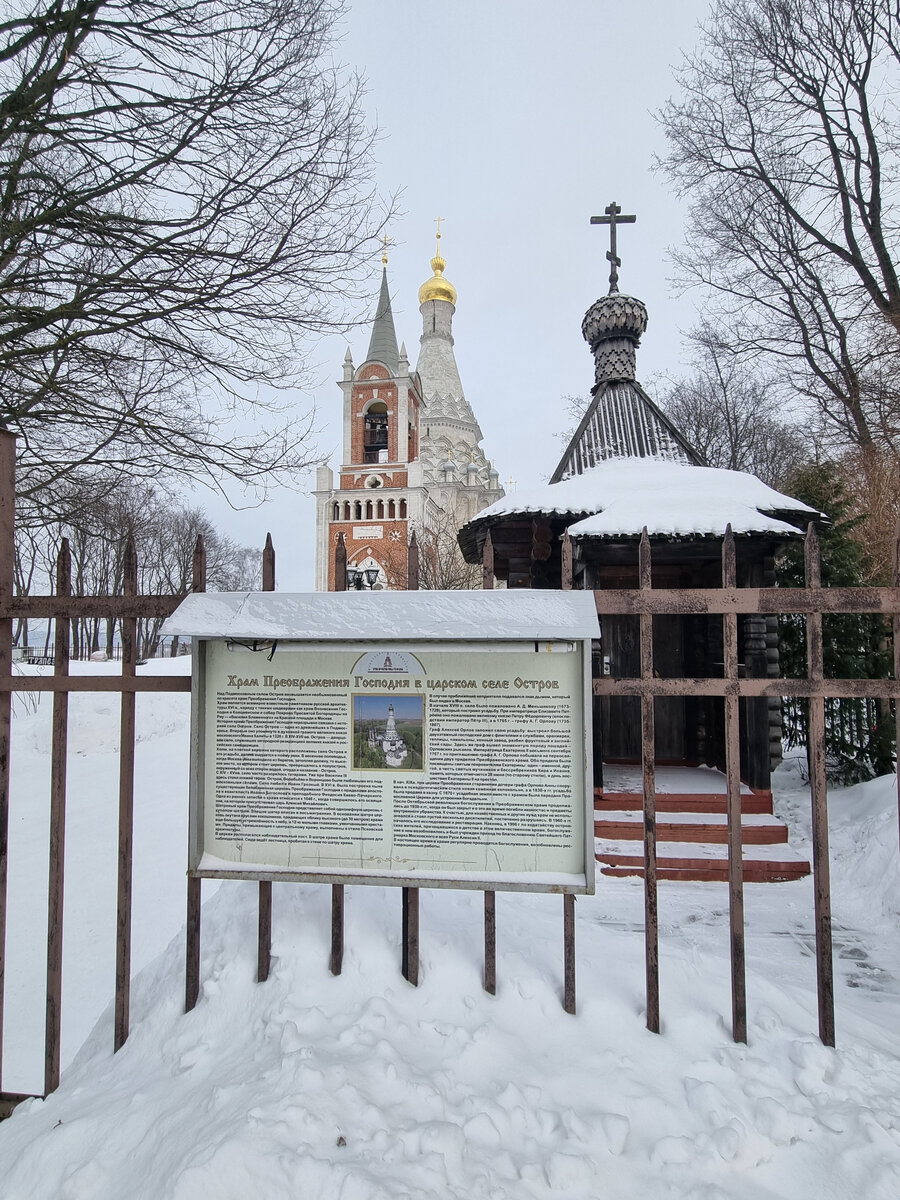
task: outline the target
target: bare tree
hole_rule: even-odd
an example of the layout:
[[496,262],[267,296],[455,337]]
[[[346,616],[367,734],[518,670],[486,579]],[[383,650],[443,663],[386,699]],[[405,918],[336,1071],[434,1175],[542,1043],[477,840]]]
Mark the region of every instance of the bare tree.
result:
[[[801,428],[797,420],[783,420],[782,389],[776,381],[733,353],[709,325],[691,333],[692,363],[688,373],[678,376],[657,375],[653,387],[661,407],[708,466],[750,472],[777,489],[783,487],[800,465],[816,455],[817,432]],[[590,401],[589,397],[566,396],[566,415],[573,424],[559,436],[568,444]]]
[[[900,326],[897,202],[900,121],[892,95],[900,81],[900,26],[896,4],[887,0],[717,0],[697,54],[687,59],[679,75],[683,95],[660,114],[671,148],[663,164],[694,204],[686,246],[676,255],[682,279],[713,290],[718,334],[738,353],[775,357],[789,394],[802,394],[815,403],[826,427],[836,440],[865,447],[884,440],[886,425],[896,424],[897,409],[872,404],[874,379],[897,372]],[[872,337],[876,317],[890,336]]]
[[430,525],[418,534],[419,550],[419,584],[422,589],[433,590],[469,590],[482,588],[482,573],[480,565],[473,565],[466,562],[459,547],[457,536],[459,527],[452,512],[442,511],[432,516]]
[[333,64],[331,38],[340,0],[23,0],[6,0],[0,32],[0,415],[21,438],[23,494],[40,497],[86,464],[109,475],[153,478],[169,468],[194,476],[262,481],[307,463],[309,422],[272,388],[303,383],[303,336],[345,324],[377,219],[370,179],[370,135],[361,116],[358,81]]
[[[258,590],[261,584],[261,555],[221,534],[201,508],[185,508],[147,482],[122,483],[111,496],[99,498],[88,490],[81,506],[64,521],[52,526],[23,525],[17,529],[17,592],[27,594],[36,583],[52,589],[56,556],[63,536],[69,539],[74,595],[119,594],[123,589],[126,543],[133,538],[138,561],[138,590],[143,594],[187,594],[192,583],[193,555],[198,536],[203,537],[207,555],[207,586],[211,591]],[[76,618],[72,623],[72,651],[75,658],[114,645],[118,631],[116,618]],[[153,656],[159,649],[162,618],[139,620],[138,651],[141,656]],[[21,631],[23,643],[27,642],[27,628]]]
[[581,396],[569,394],[560,397],[565,406],[564,411],[567,422],[566,427],[553,435],[567,447],[578,427],[591,401],[591,396]]
[[[173,505],[161,497],[151,504],[142,537],[136,543],[145,590],[154,593],[182,594],[189,592],[193,578],[193,556],[198,537],[202,536],[206,553],[206,584],[209,591],[230,591],[259,590],[261,586],[261,552],[240,545],[218,531],[201,507],[186,508]],[[142,633],[145,654],[150,655],[158,652],[162,618],[145,621]],[[173,658],[178,652],[180,639],[174,638],[169,650]]]
[[709,466],[749,472],[774,487],[782,487],[801,464],[814,456],[814,441],[808,433],[801,433],[797,423],[782,420],[779,391],[774,381],[736,358],[708,326],[693,333],[694,362],[691,374],[670,379],[661,396],[660,405]]

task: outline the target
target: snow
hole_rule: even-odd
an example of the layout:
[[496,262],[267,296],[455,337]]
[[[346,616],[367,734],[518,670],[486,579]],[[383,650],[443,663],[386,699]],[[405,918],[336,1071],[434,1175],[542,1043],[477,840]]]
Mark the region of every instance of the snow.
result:
[[415,640],[537,640],[589,638],[599,636],[596,608],[590,593],[522,590],[518,591],[462,591],[299,593],[246,592],[190,594],[163,625],[163,635],[177,634],[181,636],[313,640]]
[[[272,968],[268,983],[256,985],[256,885],[244,882],[204,883],[201,997],[193,1013],[183,1014],[183,934],[188,718],[188,696],[139,695],[136,823],[135,957],[130,1038],[119,1055],[111,1053],[118,702],[105,694],[71,696],[63,1077],[60,1089],[44,1101],[28,1101],[0,1126],[0,1196],[5,1200],[464,1200],[646,1200],[894,1200],[900,1192],[900,906],[895,776],[830,794],[838,1048],[826,1050],[817,1039],[812,880],[746,887],[750,1043],[731,1041],[727,893],[724,884],[660,884],[661,1036],[645,1030],[642,883],[599,876],[596,896],[577,900],[578,1015],[562,1010],[562,902],[558,896],[497,894],[498,993],[490,998],[481,988],[482,901],[479,893],[428,890],[421,893],[421,986],[409,987],[399,972],[400,895],[394,888],[348,887],[345,968],[338,979],[328,973],[330,890],[316,885],[275,885]],[[50,699],[35,704],[17,696],[10,859],[11,908],[4,1089],[40,1087]],[[809,793],[794,759],[776,776],[776,806],[799,853],[809,854]]]
[[[655,770],[655,787],[658,794],[724,795],[727,790],[727,778],[720,770],[704,766],[696,767],[657,766]],[[603,768],[604,788],[607,793],[643,793],[642,770],[638,765],[605,763]],[[741,794],[752,795],[752,788],[741,782]]]
[[510,514],[543,513],[565,515],[588,514],[567,529],[572,538],[588,537],[639,536],[645,526],[652,535],[678,537],[723,536],[729,523],[735,534],[766,533],[795,536],[797,528],[772,514],[789,513],[800,521],[820,516],[816,510],[771,488],[747,473],[642,457],[607,460],[577,476],[552,484],[512,493],[476,515],[475,522]]
[[[660,824],[676,824],[680,823],[695,825],[699,822],[707,826],[717,825],[727,826],[727,817],[725,813],[705,813],[689,812],[658,812],[657,819]],[[627,810],[605,810],[597,816],[604,821],[615,822],[636,821],[642,825],[643,821],[643,813]],[[765,814],[744,813],[740,821],[744,827],[754,826],[767,827],[774,823],[771,815]]]
[[[707,859],[715,865],[727,863],[728,849],[726,844],[689,841],[681,842],[660,836],[659,830],[669,823],[669,817],[675,814],[664,813],[658,819],[658,833],[656,845],[658,861],[665,859]],[[742,844],[742,855],[745,863],[763,861],[788,864],[808,862],[808,857],[799,853],[787,842],[768,844]],[[620,855],[634,856],[642,853],[642,839],[619,839],[602,837],[594,840],[597,853],[605,856]],[[637,829],[642,829],[640,813],[631,813],[630,816]]]

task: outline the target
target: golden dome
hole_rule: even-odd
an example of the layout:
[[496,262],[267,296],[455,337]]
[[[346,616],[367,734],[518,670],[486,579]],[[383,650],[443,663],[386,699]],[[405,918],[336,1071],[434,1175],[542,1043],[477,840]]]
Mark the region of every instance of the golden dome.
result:
[[428,280],[420,287],[418,295],[420,305],[432,300],[441,300],[455,305],[457,300],[457,293],[455,287],[442,276],[447,262],[440,255],[439,241],[441,234],[437,233],[438,240],[436,255],[431,259],[430,264],[434,273],[432,278]]

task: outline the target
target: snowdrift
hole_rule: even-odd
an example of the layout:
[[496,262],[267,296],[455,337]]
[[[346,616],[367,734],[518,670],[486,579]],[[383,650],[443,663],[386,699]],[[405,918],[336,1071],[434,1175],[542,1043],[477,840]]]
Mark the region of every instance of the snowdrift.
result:
[[[838,1049],[826,1050],[817,1040],[811,881],[746,888],[750,1046],[731,1042],[726,888],[716,884],[660,886],[662,1036],[644,1029],[641,884],[600,878],[597,895],[577,903],[578,1015],[562,1011],[562,901],[559,897],[498,894],[498,996],[481,990],[481,896],[473,893],[424,892],[421,901],[421,986],[414,990],[399,975],[400,894],[392,889],[348,888],[345,969],[338,979],[328,973],[330,892],[307,884],[274,888],[273,970],[266,985],[255,984],[256,886],[249,884],[204,885],[201,999],[191,1015],[182,1012],[187,697],[139,697],[137,952],[146,963],[133,982],[132,1034],[122,1052],[112,1055],[111,973],[74,971],[81,958],[111,960],[115,863],[114,793],[117,704],[105,696],[74,697],[65,990],[67,1059],[93,1024],[53,1097],[24,1104],[0,1129],[0,1196],[5,1200],[257,1200],[371,1200],[678,1197],[684,1200],[893,1199],[900,1193],[900,981],[897,977],[900,901],[895,778],[832,794],[832,820]],[[40,1060],[42,900],[11,925],[10,970],[7,1035],[15,1077],[5,1087],[36,1087]],[[11,849],[19,901],[23,871],[40,860],[50,705],[43,702],[17,722],[14,830]],[[790,764],[779,773],[777,797],[799,849],[808,837],[808,795]]]

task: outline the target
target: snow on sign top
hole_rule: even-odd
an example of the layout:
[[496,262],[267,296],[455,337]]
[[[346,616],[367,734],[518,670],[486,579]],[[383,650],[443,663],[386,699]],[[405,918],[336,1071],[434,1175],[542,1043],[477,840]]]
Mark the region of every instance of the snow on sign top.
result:
[[561,482],[510,494],[476,515],[475,522],[500,515],[521,513],[584,514],[583,519],[568,528],[571,537],[639,536],[645,525],[650,534],[678,537],[723,535],[730,523],[735,534],[764,533],[797,536],[797,527],[780,518],[785,514],[802,523],[821,514],[793,497],[777,492],[749,473],[646,458],[611,459]]
[[462,591],[294,593],[261,592],[197,593],[189,595],[165,622],[162,633],[205,638],[255,638],[320,641],[455,640],[537,640],[593,638],[600,634],[592,592],[522,591]]

